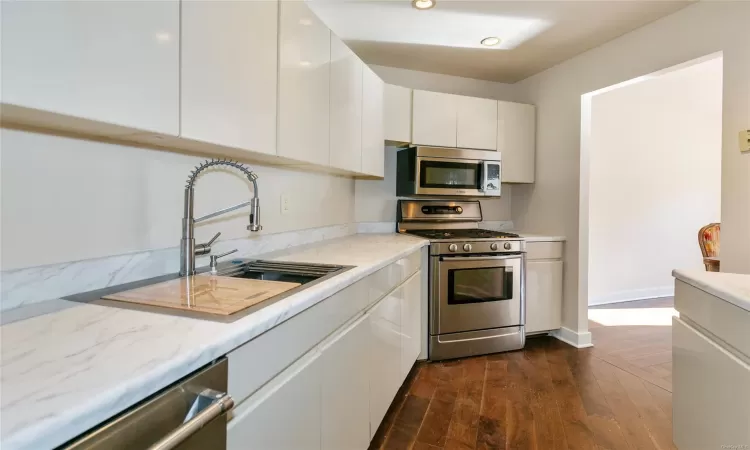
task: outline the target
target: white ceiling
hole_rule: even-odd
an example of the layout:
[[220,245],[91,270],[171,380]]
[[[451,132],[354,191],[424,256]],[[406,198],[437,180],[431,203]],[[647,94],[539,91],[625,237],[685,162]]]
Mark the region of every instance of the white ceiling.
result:
[[[518,81],[689,5],[691,1],[653,0],[598,0],[571,1],[439,0],[432,10],[416,11],[409,0],[310,0],[309,4],[316,14],[368,64],[372,64],[510,83]],[[480,45],[479,40],[493,35],[502,39],[500,45],[490,48]]]

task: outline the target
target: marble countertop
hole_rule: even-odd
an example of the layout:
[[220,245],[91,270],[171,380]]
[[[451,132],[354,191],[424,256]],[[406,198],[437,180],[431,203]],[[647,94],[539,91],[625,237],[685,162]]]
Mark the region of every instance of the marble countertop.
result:
[[55,312],[2,326],[2,351],[0,358],[2,385],[0,439],[3,450],[53,448],[82,433],[186,375],[379,269],[428,244],[428,240],[392,233],[388,234],[361,234],[330,240],[259,256],[268,259],[356,266],[340,275],[284,299],[232,323],[224,323],[96,305],[80,304]]
[[518,234],[522,237],[528,242],[541,242],[560,241],[564,241],[567,239],[563,236],[547,234],[533,233],[529,233],[519,230],[513,230],[512,232]]
[[750,275],[718,272],[708,272],[700,270],[683,270],[677,269],[673,271],[673,276],[677,279],[724,300],[750,312]]

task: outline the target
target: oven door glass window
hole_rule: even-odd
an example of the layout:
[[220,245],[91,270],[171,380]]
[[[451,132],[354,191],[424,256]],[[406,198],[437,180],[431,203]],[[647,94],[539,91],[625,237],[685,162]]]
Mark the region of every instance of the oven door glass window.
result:
[[447,303],[452,305],[510,300],[513,298],[513,267],[490,267],[486,268],[453,269],[448,271],[448,282]]
[[449,188],[472,189],[478,189],[481,184],[481,165],[476,163],[469,163],[449,162],[429,160],[420,160],[420,186],[424,188]]

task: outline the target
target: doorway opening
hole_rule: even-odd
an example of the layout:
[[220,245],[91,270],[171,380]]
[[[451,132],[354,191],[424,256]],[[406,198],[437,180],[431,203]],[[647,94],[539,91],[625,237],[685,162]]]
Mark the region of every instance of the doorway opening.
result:
[[590,316],[601,313],[599,325],[618,325],[617,320],[627,320],[620,325],[666,326],[672,312],[667,310],[664,318],[654,318],[652,308],[631,308],[637,304],[623,304],[621,309],[627,313],[617,314],[616,303],[658,298],[669,300],[674,294],[673,268],[704,269],[703,260],[698,241],[698,230],[708,223],[720,222],[723,58],[720,52],[654,73],[582,95],[582,123],[580,213],[580,248],[579,287],[589,306],[611,304],[608,308],[590,309]]

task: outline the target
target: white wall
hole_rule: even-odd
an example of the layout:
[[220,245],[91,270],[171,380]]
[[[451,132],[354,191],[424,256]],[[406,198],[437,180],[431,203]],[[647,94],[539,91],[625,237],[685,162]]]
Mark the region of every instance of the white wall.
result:
[[[1,129],[0,134],[2,145],[2,213],[2,270],[8,270],[161,248],[178,247],[180,238],[184,188],[188,173],[205,158],[174,153],[5,129]],[[259,175],[258,181],[263,234],[353,222],[354,181],[348,178],[262,166],[253,163],[248,165]],[[252,185],[231,173],[206,173],[195,185],[195,215],[199,216],[250,199]],[[200,243],[221,230],[223,239],[258,236],[246,230],[249,210],[245,209],[201,224],[196,227],[196,238]],[[280,197],[283,192],[290,195],[291,210],[286,216],[280,214]]]
[[516,101],[517,91],[513,84],[509,84],[441,74],[375,65],[369,65],[386,83],[416,89],[453,94],[509,101]]
[[592,96],[591,101],[589,153],[589,257],[588,291],[589,305],[672,295],[675,284],[670,272],[675,268],[703,269],[702,259],[697,240],[697,230],[708,223],[720,221],[722,104],[722,57],[712,59]]
[[537,105],[536,184],[529,186],[513,186],[513,221],[519,229],[559,233],[567,236],[565,255],[563,326],[576,332],[587,333],[587,267],[582,267],[583,282],[579,283],[579,251],[588,252],[587,241],[579,241],[579,231],[587,237],[587,227],[579,227],[579,199],[587,203],[588,193],[580,191],[580,163],[587,156],[580,153],[581,133],[581,95],[716,52],[723,51],[724,65],[722,180],[722,271],[750,273],[750,154],[740,155],[738,148],[738,132],[750,125],[750,39],[747,34],[747,19],[750,15],[750,2],[717,1],[713,2],[699,2],[518,83],[520,100]]
[[[396,147],[386,147],[384,180],[355,180],[355,222],[395,222],[397,218],[396,171]],[[489,221],[506,221],[511,219],[511,185],[503,184],[501,199],[481,200],[482,211],[484,220]]]

